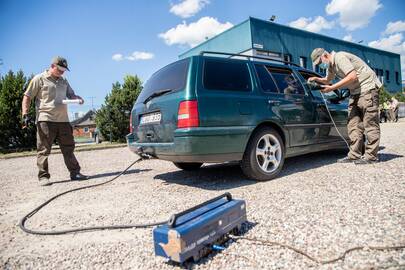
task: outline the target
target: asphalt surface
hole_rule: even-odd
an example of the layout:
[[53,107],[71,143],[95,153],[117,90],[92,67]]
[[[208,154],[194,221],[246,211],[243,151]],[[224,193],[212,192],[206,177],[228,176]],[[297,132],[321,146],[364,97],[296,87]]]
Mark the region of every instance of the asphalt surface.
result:
[[[341,152],[331,151],[291,158],[286,161],[282,174],[276,179],[266,182],[257,182],[247,179],[236,164],[208,164],[196,172],[182,172],[169,162],[154,160],[139,163],[117,180],[107,185],[66,195],[53,202],[30,220],[27,225],[32,229],[47,230],[75,228],[86,226],[143,223],[166,220],[173,214],[227,191],[231,192],[234,197],[246,200],[249,225],[249,229],[244,236],[279,242],[291,245],[321,260],[336,258],[349,248],[359,246],[405,245],[405,122],[382,124],[381,149],[379,155],[381,162],[373,165],[336,164],[335,160],[345,155]],[[24,233],[17,225],[21,217],[52,196],[72,188],[105,181],[116,175],[136,158],[126,147],[77,153],[83,172],[94,177],[86,182],[71,182],[61,154],[51,155],[49,164],[53,183],[50,187],[40,187],[37,182],[36,158],[30,157],[0,160],[0,269],[180,269],[180,267],[154,255],[151,229],[134,229],[114,231],[98,231],[57,236],[38,236]],[[380,251],[365,249],[349,253],[344,260],[325,265],[314,262],[302,255],[282,247],[258,245],[244,240],[228,241],[225,251],[212,254],[195,264],[190,264],[186,267],[200,269],[405,269],[405,250]]]

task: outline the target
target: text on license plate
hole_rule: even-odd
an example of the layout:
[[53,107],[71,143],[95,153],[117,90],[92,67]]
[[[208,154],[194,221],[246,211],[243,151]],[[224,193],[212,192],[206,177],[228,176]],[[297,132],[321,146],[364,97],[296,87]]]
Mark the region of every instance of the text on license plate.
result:
[[160,122],[161,118],[161,114],[159,111],[158,113],[154,113],[148,114],[141,116],[140,123],[141,125],[144,124],[159,122]]

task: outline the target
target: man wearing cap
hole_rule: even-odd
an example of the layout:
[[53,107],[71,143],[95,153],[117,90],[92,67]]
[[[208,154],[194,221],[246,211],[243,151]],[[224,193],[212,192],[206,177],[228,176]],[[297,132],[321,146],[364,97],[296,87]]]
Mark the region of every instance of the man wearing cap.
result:
[[55,139],[57,140],[63,155],[64,161],[70,173],[71,180],[85,180],[90,178],[80,173],[80,166],[73,152],[75,147],[72,128],[69,122],[67,107],[62,101],[66,99],[79,99],[81,105],[85,102],[80,96],[76,95],[66,79],[62,77],[65,71],[69,70],[66,59],[59,57],[55,57],[52,61],[50,68],[35,76],[30,82],[24,94],[22,105],[22,112],[24,123],[23,129],[28,125],[29,121],[28,112],[31,100],[36,98],[37,150],[37,165],[39,170],[38,175],[40,185],[45,186],[51,184],[49,180],[50,176],[48,168],[48,157],[51,151],[52,145]]
[[[348,156],[337,161],[343,163],[353,162],[356,164],[370,164],[378,162],[377,154],[379,147],[380,135],[379,116],[378,112],[379,102],[379,89],[382,85],[373,70],[360,58],[350,53],[344,52],[328,52],[322,48],[317,48],[312,51],[311,57],[313,64],[327,70],[327,74],[325,78],[311,77],[307,80],[317,82],[324,85],[321,91],[324,93],[347,87],[350,91],[350,97],[348,111],[348,132],[351,143]],[[362,156],[363,140],[363,134],[365,134],[367,139],[364,156]],[[336,83],[328,86],[336,77],[341,80]]]

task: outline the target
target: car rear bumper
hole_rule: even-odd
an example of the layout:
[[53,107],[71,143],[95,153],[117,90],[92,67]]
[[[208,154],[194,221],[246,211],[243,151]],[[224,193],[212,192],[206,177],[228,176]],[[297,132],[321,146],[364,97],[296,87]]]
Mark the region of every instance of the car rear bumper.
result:
[[223,162],[228,161],[241,160],[248,140],[251,133],[254,128],[253,126],[244,126],[240,127],[203,127],[184,129],[177,129],[174,133],[174,138],[173,142],[160,143],[156,142],[137,142],[133,134],[129,134],[127,137],[128,148],[135,153],[146,153],[151,155],[160,159],[176,162]]

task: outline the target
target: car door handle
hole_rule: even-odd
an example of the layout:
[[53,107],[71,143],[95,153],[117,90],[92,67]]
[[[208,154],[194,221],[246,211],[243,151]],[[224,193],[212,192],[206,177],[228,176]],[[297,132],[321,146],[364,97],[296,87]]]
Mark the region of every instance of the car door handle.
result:
[[268,100],[268,104],[271,105],[276,106],[280,105],[280,101],[276,100]]

